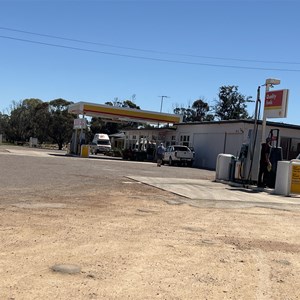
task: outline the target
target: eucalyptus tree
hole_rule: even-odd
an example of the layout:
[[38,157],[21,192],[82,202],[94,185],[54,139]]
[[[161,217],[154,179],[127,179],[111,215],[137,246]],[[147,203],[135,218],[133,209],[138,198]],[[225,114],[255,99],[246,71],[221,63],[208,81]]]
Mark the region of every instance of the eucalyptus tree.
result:
[[[20,141],[24,142],[28,141],[30,137],[38,137],[38,132],[42,132],[45,134],[44,130],[40,131],[39,123],[39,117],[41,113],[40,109],[43,102],[42,100],[34,98],[26,99],[17,102],[13,100],[10,110],[9,123],[9,127],[7,130],[7,136],[8,140],[13,141]],[[47,108],[44,112],[44,114],[48,114]]]
[[64,143],[70,142],[72,136],[73,126],[75,115],[68,113],[68,106],[73,103],[69,101],[59,98],[49,102],[50,121],[49,126],[49,130],[48,132],[53,141],[58,144],[59,149],[62,149]]
[[198,99],[193,102],[192,106],[188,106],[187,108],[183,107],[177,107],[172,111],[176,114],[181,114],[183,117],[183,122],[196,122],[209,121],[213,120],[213,115],[210,114],[210,108],[208,104],[208,103],[201,99]]
[[219,99],[215,106],[215,117],[220,120],[241,119],[246,119],[250,117],[247,111],[247,103],[252,101],[250,96],[247,97],[238,92],[238,86],[230,86],[220,86],[218,95]]
[[0,112],[0,134],[4,135],[7,139],[7,135],[10,127],[9,126],[9,116],[6,114]]

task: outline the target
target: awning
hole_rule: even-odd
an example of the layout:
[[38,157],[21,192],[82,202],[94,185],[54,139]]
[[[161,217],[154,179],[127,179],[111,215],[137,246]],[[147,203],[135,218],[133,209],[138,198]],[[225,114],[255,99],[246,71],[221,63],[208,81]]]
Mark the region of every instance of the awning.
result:
[[116,107],[107,105],[96,104],[83,102],[79,102],[69,105],[68,112],[73,114],[89,116],[94,117],[99,117],[108,120],[112,122],[128,122],[151,123],[171,123],[173,124],[182,122],[182,115],[161,113],[155,112],[136,109]]

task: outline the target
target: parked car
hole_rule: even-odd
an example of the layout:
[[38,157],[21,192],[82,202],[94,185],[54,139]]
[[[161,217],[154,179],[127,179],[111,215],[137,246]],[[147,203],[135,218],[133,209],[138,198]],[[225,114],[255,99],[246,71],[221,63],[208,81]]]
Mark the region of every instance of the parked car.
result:
[[140,151],[129,149],[124,149],[122,152],[122,158],[125,160],[139,161],[143,161],[147,160],[147,152],[145,151]]
[[192,166],[194,161],[195,154],[194,153],[189,147],[181,145],[171,145],[173,146],[168,146],[164,154],[163,159],[163,163],[168,163],[170,166],[175,164],[179,165],[183,165]]

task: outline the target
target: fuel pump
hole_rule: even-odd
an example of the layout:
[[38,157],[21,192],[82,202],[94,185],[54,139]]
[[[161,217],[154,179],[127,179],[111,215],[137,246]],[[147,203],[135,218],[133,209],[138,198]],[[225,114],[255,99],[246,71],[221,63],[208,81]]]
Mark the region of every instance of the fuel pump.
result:
[[87,120],[83,117],[84,118],[80,118],[74,119],[74,123],[73,128],[72,138],[70,144],[70,153],[75,154],[80,154],[80,146],[86,143],[86,133],[88,129],[87,124]]
[[244,181],[246,178],[245,174],[247,161],[248,154],[249,148],[249,144],[243,143],[245,144],[242,144],[241,148],[236,165],[236,179],[238,179]]
[[256,180],[255,176],[258,172],[258,164],[259,148],[257,144],[258,132],[258,120],[260,116],[261,101],[260,98],[260,86],[258,86],[257,92],[257,96],[255,110],[254,128],[248,131],[248,138],[247,142],[243,143],[241,147],[240,153],[235,164],[235,168],[234,181],[241,181],[244,183],[251,183]]
[[272,146],[270,151],[269,160],[271,164],[271,168],[266,177],[266,185],[270,188],[274,188],[275,186],[276,176],[278,161],[281,161],[283,156],[282,153],[282,148],[278,146],[279,140],[279,129],[271,129],[269,133],[268,138],[270,138],[271,142],[271,146]]

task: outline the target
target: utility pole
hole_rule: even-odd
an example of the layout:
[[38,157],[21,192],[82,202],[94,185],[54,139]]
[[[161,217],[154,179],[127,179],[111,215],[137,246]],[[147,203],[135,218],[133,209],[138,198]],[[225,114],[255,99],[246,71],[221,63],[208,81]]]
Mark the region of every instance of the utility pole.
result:
[[161,97],[161,103],[160,110],[160,114],[162,111],[163,103],[163,99],[166,98],[171,98],[168,96],[158,96]]
[[[162,113],[163,101],[164,98],[171,98],[168,96],[162,95],[164,96],[159,96],[157,97],[161,97],[161,104],[160,109],[160,113]],[[158,127],[159,129],[159,125],[160,125],[158,122]]]

